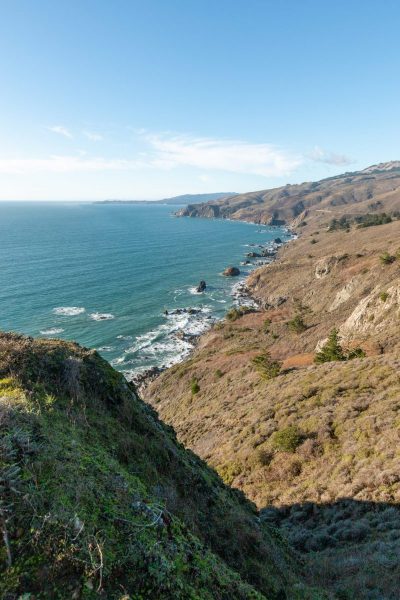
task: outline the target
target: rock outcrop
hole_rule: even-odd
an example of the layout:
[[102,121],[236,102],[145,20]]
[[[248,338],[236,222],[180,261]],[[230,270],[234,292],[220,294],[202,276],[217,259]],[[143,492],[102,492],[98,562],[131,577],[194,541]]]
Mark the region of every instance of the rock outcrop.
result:
[[206,282],[203,280],[202,279],[199,283],[199,284],[196,289],[196,290],[198,293],[202,293],[206,288]]
[[400,320],[400,281],[383,290],[381,286],[377,286],[371,293],[360,301],[354,310],[339,329],[340,334],[343,338],[350,339],[355,338],[359,339],[371,333],[378,334],[388,328],[398,327]]
[[223,271],[223,275],[229,277],[234,277],[240,275],[240,269],[234,266],[229,266]]

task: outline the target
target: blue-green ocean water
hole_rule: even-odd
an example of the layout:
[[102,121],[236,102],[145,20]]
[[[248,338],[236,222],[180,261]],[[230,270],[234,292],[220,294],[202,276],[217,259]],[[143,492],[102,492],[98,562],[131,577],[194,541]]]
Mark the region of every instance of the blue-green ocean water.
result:
[[[221,273],[227,265],[240,265],[251,244],[266,244],[278,235],[284,240],[289,237],[285,230],[229,221],[176,218],[171,215],[175,207],[158,205],[117,205],[78,203],[0,203],[0,329],[17,331],[34,336],[65,338],[96,349],[117,368],[128,373],[148,367],[169,365],[181,359],[190,349],[190,342],[175,335],[180,332],[194,334],[202,332],[217,318],[221,318],[235,301],[231,288],[239,280],[221,277]],[[197,314],[170,314],[173,310],[190,307],[201,309]],[[195,294],[193,289],[201,279],[208,283],[204,294]],[[242,280],[254,267],[240,266]]]

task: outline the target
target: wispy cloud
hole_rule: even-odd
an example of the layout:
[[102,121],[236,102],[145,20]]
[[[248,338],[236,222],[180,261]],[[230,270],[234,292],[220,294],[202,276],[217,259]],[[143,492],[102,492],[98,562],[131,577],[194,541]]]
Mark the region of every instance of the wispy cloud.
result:
[[146,133],[142,135],[153,151],[152,165],[159,168],[170,169],[177,167],[186,166],[207,170],[218,170],[236,173],[258,175],[266,177],[283,176],[292,173],[302,162],[301,158],[267,143],[253,143],[237,140],[225,140],[210,138],[193,137],[188,135],[154,134]]
[[103,136],[100,134],[96,132],[85,130],[82,132],[85,137],[92,141],[101,141],[103,140]]
[[148,166],[147,164],[137,160],[117,159],[108,159],[100,157],[90,158],[79,156],[49,156],[51,157],[38,159],[34,158],[14,159],[0,159],[0,173],[7,174],[34,174],[44,172],[61,173],[74,172],[113,171],[137,170]]
[[54,133],[61,135],[67,138],[73,138],[73,136],[69,130],[65,127],[61,125],[55,125],[47,128]]
[[348,157],[342,154],[340,154],[329,152],[317,146],[316,146],[313,151],[309,154],[309,158],[315,162],[319,162],[331,165],[340,166],[350,165],[353,161]]

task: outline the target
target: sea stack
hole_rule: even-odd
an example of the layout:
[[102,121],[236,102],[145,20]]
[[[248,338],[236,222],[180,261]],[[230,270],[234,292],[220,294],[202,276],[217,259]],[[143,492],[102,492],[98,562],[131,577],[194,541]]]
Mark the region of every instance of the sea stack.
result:
[[240,270],[236,267],[232,266],[228,266],[223,272],[223,275],[226,276],[232,277],[233,276],[237,276],[240,274]]
[[204,291],[205,291],[206,287],[206,282],[203,280],[201,280],[196,290],[199,294],[200,293]]

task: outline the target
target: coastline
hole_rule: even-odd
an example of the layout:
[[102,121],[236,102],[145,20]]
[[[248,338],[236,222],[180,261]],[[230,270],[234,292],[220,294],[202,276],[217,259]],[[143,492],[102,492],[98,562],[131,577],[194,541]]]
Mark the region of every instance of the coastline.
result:
[[[251,293],[251,291],[247,285],[248,278],[260,269],[264,268],[276,261],[279,250],[284,247],[287,243],[291,242],[298,238],[298,234],[294,232],[292,228],[286,225],[279,226],[275,225],[266,225],[245,220],[243,222],[262,227],[269,227],[280,232],[284,231],[290,238],[282,240],[279,236],[272,240],[258,244],[254,243],[249,245],[250,252],[245,255],[239,266],[248,266],[253,264],[254,268],[242,278],[232,284],[231,295],[233,299],[232,303],[228,309],[243,307],[249,307],[255,312],[261,311],[263,307],[259,299]],[[172,365],[160,366],[153,365],[139,372],[130,374],[124,374],[128,381],[132,382],[136,387],[140,394],[154,381],[163,373],[174,366],[188,360],[195,350],[201,339],[205,335],[218,323],[224,320],[225,316],[214,320],[202,332],[195,334],[188,334],[183,331],[181,335],[190,345],[186,353]],[[190,311],[190,308],[180,309],[184,312]],[[255,251],[256,249],[260,250],[261,254]],[[257,256],[249,256],[253,254]]]

